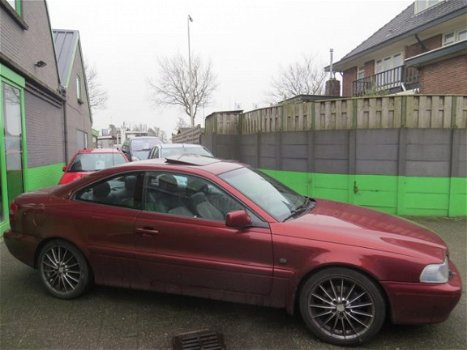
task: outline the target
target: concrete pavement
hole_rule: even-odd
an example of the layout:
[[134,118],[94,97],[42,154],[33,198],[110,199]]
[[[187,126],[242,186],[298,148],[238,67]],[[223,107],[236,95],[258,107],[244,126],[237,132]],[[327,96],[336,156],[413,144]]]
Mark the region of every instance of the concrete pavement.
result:
[[[319,341],[307,331],[299,316],[289,316],[282,310],[220,302],[194,298],[113,288],[96,287],[77,300],[65,301],[54,298],[47,293],[41,284],[37,271],[25,266],[10,255],[2,241],[0,245],[0,349],[170,349],[172,337],[180,333],[203,329],[210,329],[222,332],[228,349],[340,349]],[[467,348],[466,299],[466,219],[424,218],[416,221],[436,231],[448,244],[452,258],[463,275],[464,290],[462,299],[446,322],[440,324],[420,326],[402,326],[386,325],[381,332],[366,348],[373,349],[463,349]]]

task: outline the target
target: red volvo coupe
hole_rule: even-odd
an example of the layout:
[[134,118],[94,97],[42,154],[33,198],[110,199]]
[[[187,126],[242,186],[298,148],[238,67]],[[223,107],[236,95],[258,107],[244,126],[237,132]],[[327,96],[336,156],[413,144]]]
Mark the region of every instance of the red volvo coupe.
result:
[[399,324],[433,323],[445,320],[461,297],[461,281],[457,269],[449,259],[448,248],[436,234],[409,221],[352,205],[304,197],[265,175],[241,164],[197,156],[185,156],[163,160],[152,160],[129,163],[95,173],[69,184],[19,196],[12,204],[10,213],[11,229],[4,237],[8,249],[19,260],[38,269],[45,287],[56,297],[67,299],[79,296],[93,283],[104,285],[151,290],[283,308],[290,312],[299,311],[311,332],[323,340],[338,345],[352,345],[366,342],[378,332],[386,319]]

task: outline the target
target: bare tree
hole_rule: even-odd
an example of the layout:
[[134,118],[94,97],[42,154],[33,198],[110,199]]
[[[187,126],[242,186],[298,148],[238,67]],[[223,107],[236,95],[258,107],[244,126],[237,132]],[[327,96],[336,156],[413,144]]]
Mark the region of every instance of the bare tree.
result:
[[191,64],[191,76],[187,60],[181,55],[174,55],[176,56],[162,58],[158,62],[159,73],[157,79],[149,81],[149,86],[151,90],[151,99],[158,105],[180,106],[190,118],[192,127],[194,127],[196,115],[200,107],[209,104],[213,93],[217,87],[216,78],[213,72],[211,62],[205,63],[197,56],[193,56]]
[[309,56],[303,55],[301,60],[295,62],[284,68],[280,68],[278,76],[273,78],[271,86],[272,90],[269,94],[272,99],[277,102],[299,95],[305,94],[310,95],[317,95],[322,94],[326,76],[323,68],[316,64],[313,56]]
[[168,141],[167,133],[163,130],[158,127],[157,127],[153,126],[155,127],[150,127],[148,130],[148,135],[151,136],[155,136],[160,138],[163,143],[167,143]]
[[188,124],[184,118],[180,117],[178,117],[176,127],[178,130],[182,128],[188,127]]
[[106,103],[108,98],[107,91],[102,88],[102,86],[98,80],[98,75],[96,70],[94,66],[90,66],[87,62],[84,63],[89,99],[89,104],[92,112],[99,110],[106,109]]

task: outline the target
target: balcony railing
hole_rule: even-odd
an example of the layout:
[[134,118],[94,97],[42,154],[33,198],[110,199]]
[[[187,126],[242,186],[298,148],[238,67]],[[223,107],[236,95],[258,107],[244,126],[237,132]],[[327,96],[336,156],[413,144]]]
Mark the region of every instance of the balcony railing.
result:
[[419,79],[418,70],[413,67],[400,66],[395,68],[378,73],[374,75],[357,80],[353,82],[353,96],[360,96],[378,94],[397,91],[398,90],[412,89],[418,86]]

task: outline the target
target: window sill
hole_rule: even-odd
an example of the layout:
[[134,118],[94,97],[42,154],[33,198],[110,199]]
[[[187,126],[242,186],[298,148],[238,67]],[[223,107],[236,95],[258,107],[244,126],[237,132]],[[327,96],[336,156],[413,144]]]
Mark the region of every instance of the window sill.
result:
[[11,7],[6,1],[7,0],[0,0],[0,5],[10,16],[13,20],[25,30],[29,30],[29,27],[22,17],[16,11],[16,10]]

